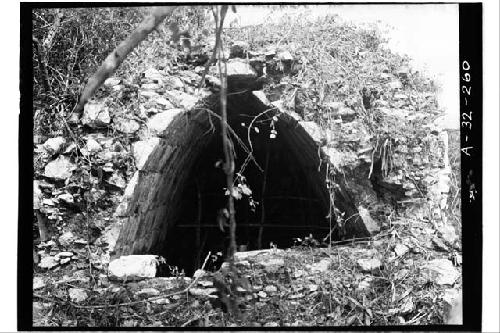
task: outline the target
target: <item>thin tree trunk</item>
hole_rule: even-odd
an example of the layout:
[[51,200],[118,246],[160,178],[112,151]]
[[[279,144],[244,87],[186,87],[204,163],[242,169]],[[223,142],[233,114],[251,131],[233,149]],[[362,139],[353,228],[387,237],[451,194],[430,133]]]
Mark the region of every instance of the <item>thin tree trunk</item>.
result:
[[200,250],[201,242],[201,232],[202,210],[202,202],[201,187],[200,182],[198,179],[196,182],[198,204],[197,211],[197,225],[195,239],[197,253],[196,260],[196,268],[197,266],[198,268],[201,263],[201,254]]
[[51,89],[48,78],[49,77],[45,62],[46,57],[42,56],[42,52],[40,48],[40,42],[34,37],[33,36],[32,40],[34,44],[38,63],[38,65],[41,75],[44,88],[45,92],[47,93],[51,92]]
[[85,105],[95,92],[106,79],[111,76],[131,51],[141,42],[169,15],[175,10],[176,6],[169,6],[167,7],[156,7],[152,11],[150,15],[146,17],[132,33],[111,52],[91,78],[88,81],[80,97],[80,99],[74,110],[78,114],[82,112]]
[[265,211],[265,199],[264,199],[266,188],[269,159],[270,155],[269,148],[269,146],[266,152],[266,157],[264,170],[262,187],[261,194],[261,217],[259,229],[258,231],[257,248],[260,249],[262,248],[262,238],[264,226],[265,218],[266,218]]

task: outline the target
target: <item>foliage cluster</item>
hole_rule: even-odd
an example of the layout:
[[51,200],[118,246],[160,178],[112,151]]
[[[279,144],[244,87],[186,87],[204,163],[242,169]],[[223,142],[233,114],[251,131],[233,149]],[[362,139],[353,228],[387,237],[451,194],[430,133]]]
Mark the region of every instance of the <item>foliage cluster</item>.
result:
[[133,30],[137,23],[141,21],[147,8],[126,8],[114,7],[112,8],[84,8],[56,9],[52,8],[34,9],[32,13],[33,39],[32,63],[33,67],[33,107],[35,124],[34,129],[35,135],[54,135],[61,134],[64,129],[64,120],[71,111],[76,102],[85,80],[105,58],[110,51]]

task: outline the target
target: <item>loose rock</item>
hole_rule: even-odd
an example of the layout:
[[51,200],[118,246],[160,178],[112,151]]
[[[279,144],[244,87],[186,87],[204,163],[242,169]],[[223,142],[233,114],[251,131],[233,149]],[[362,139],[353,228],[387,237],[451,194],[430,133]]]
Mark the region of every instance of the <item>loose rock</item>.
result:
[[108,87],[112,87],[117,85],[121,83],[121,79],[114,77],[110,77],[104,81],[104,86]]
[[115,279],[139,279],[155,277],[160,266],[165,263],[165,260],[161,257],[154,255],[130,255],[128,256],[122,256],[118,259],[112,260],[109,264],[109,270],[110,278]]
[[176,107],[168,100],[162,97],[159,98],[154,101],[159,105],[166,109],[171,109]]
[[42,277],[34,277],[33,280],[33,290],[41,289],[41,288],[45,287],[46,284]]
[[132,146],[132,151],[136,165],[139,170],[142,170],[148,158],[151,153],[159,143],[161,139],[154,137],[147,140],[134,142]]
[[52,256],[43,256],[39,264],[39,267],[43,268],[50,269],[54,267],[59,265],[59,262],[57,258]]
[[406,245],[402,244],[397,244],[394,249],[394,251],[398,257],[400,257],[406,254],[409,250],[409,249]]
[[108,108],[102,103],[96,104],[98,103],[87,103],[84,108],[83,116],[81,120],[83,125],[88,126],[92,128],[99,128],[106,127],[110,124],[111,120]]
[[380,227],[378,223],[371,217],[369,210],[365,208],[362,206],[358,206],[358,212],[361,219],[366,228],[372,235],[377,233],[380,231]]
[[361,270],[361,271],[368,272],[378,269],[381,267],[381,261],[378,259],[374,258],[372,259],[358,259],[357,262],[358,265]]
[[50,154],[53,155],[61,151],[61,150],[66,143],[66,139],[63,137],[56,137],[54,138],[50,138],[43,144],[43,148]]
[[175,117],[185,111],[182,109],[170,109],[170,110],[159,113],[155,115],[151,118],[149,120],[147,123],[148,128],[156,132],[157,133],[161,133],[165,130]]
[[107,183],[112,185],[121,189],[124,189],[127,185],[125,179],[118,173],[114,173],[107,181]]
[[113,119],[114,127],[119,131],[126,134],[132,134],[138,131],[140,127],[140,123],[135,120],[122,117],[117,117]]
[[270,294],[275,293],[278,291],[277,287],[273,285],[269,285],[271,286],[266,286],[264,290],[265,290],[265,292]]
[[261,262],[261,264],[264,268],[266,272],[271,273],[275,273],[282,269],[284,266],[284,259],[278,258],[274,258],[276,259],[271,259]]
[[75,254],[73,252],[65,251],[66,252],[61,252],[56,255],[59,257],[71,257]]
[[327,272],[330,267],[332,263],[331,259],[328,259],[326,258],[321,260],[317,263],[315,263],[311,265],[311,270],[314,272]]
[[70,288],[68,291],[69,296],[72,301],[76,303],[79,303],[85,301],[88,297],[87,293],[84,289],[78,288]]
[[208,297],[209,296],[212,294],[217,292],[217,288],[190,288],[189,291],[190,294],[194,296]]
[[453,265],[451,261],[447,259],[434,259],[429,262],[425,265],[423,269],[424,273],[428,274],[430,280],[440,285],[453,285],[458,278],[459,278],[460,274],[457,270]]
[[144,288],[135,293],[138,296],[147,296],[145,297],[158,296],[160,293],[160,291],[154,288]]
[[68,246],[68,245],[72,244],[76,237],[75,236],[71,231],[68,231],[64,233],[58,238],[59,243],[64,246]]
[[76,169],[76,165],[72,163],[68,157],[60,155],[57,159],[48,163],[44,169],[44,173],[45,177],[61,180],[67,179],[71,176],[73,171]]
[[74,199],[72,195],[68,193],[63,193],[57,197],[59,200],[64,202],[68,204],[72,204],[74,203]]

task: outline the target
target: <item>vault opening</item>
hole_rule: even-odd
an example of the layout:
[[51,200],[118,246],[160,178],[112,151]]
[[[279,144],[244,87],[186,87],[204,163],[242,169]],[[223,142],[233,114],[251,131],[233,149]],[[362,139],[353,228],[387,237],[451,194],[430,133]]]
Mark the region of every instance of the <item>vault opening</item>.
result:
[[[317,155],[317,146],[305,132],[298,132],[302,128],[289,119],[271,112],[254,118],[266,110],[261,106],[250,103],[240,103],[233,99],[228,108],[229,124],[236,135],[244,141],[240,143],[234,138],[236,185],[240,185],[239,199],[235,200],[237,229],[236,238],[240,250],[252,250],[268,248],[273,244],[281,248],[291,247],[295,238],[311,235],[318,239],[322,238],[329,233],[329,224],[327,218],[329,208],[325,178],[325,168],[319,168],[319,158],[306,160]],[[229,241],[229,229],[220,223],[221,214],[227,205],[226,176],[221,166],[223,158],[221,135],[218,126],[207,139],[209,143],[199,155],[189,173],[188,180],[183,190],[177,216],[168,231],[162,255],[166,258],[168,263],[183,268],[188,275],[201,266],[208,252],[225,254]],[[247,150],[251,147],[254,160],[249,160]],[[250,134],[251,145],[247,140]],[[254,120],[250,130],[249,125]]]
[[[269,106],[251,93],[228,95],[228,122],[231,128],[235,155],[235,185],[239,186],[241,199],[236,200],[237,243],[241,251],[268,248],[273,244],[281,248],[291,247],[295,238],[302,238],[311,234],[317,239],[322,239],[330,233],[333,241],[345,236],[344,230],[350,235],[367,236],[367,231],[362,223],[358,223],[359,216],[355,203],[342,182],[334,186],[336,209],[330,214],[332,195],[327,187],[326,177],[328,165],[317,144],[300,123],[290,115]],[[219,96],[213,95],[191,111],[176,116],[162,135],[161,140],[149,157],[140,174],[128,207],[128,217],[120,232],[114,251],[113,256],[133,254],[158,254],[164,257],[169,265],[176,266],[190,275],[201,265],[208,252],[225,254],[229,240],[227,227],[220,224],[218,217],[227,204],[225,173],[221,167],[223,158],[222,143],[218,116]],[[350,218],[343,231],[335,230],[333,222],[338,211]]]

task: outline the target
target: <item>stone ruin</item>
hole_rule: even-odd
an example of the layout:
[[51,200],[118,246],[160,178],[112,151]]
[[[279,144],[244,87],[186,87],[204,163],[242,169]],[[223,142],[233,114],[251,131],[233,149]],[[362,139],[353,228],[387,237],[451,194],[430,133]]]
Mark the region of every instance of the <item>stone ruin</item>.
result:
[[[237,160],[236,171],[245,168],[243,184],[253,192],[236,201],[237,243],[251,250],[268,247],[272,244],[282,247],[291,247],[294,239],[310,234],[319,239],[329,234],[331,241],[365,237],[377,233],[389,223],[392,213],[387,213],[388,207],[402,207],[406,214],[446,224],[446,207],[450,169],[448,159],[446,131],[430,121],[425,152],[421,146],[398,145],[393,154],[395,171],[388,176],[383,174],[369,134],[356,111],[340,102],[332,102],[329,106],[336,119],[336,131],[323,129],[316,122],[304,120],[299,113],[285,108],[275,94],[265,94],[255,82],[270,60],[284,63],[282,70],[291,70],[293,58],[282,53],[246,59],[234,58],[228,62],[228,80],[239,84],[228,95],[228,113]],[[183,70],[173,75],[162,68],[151,68],[144,72],[140,88],[141,110],[146,120],[144,125],[117,115],[113,121],[120,131],[134,133],[138,140],[132,143],[131,153],[135,159],[137,170],[126,186],[123,196],[105,236],[112,259],[130,255],[156,255],[166,258],[167,263],[178,266],[190,273],[197,269],[208,250],[222,252],[227,244],[227,233],[221,231],[216,222],[218,210],[225,207],[224,174],[219,165],[223,155],[220,131],[218,81],[214,69],[207,76],[208,88],[196,89],[203,67],[192,70]],[[106,107],[96,102],[86,105],[83,123],[99,122]],[[391,117],[417,117],[411,112],[389,107],[382,109]],[[104,83],[112,90],[122,89],[119,79],[113,78]],[[250,122],[258,116],[263,123],[249,130]],[[266,219],[261,218],[264,206]],[[339,215],[344,223],[338,226]]]

